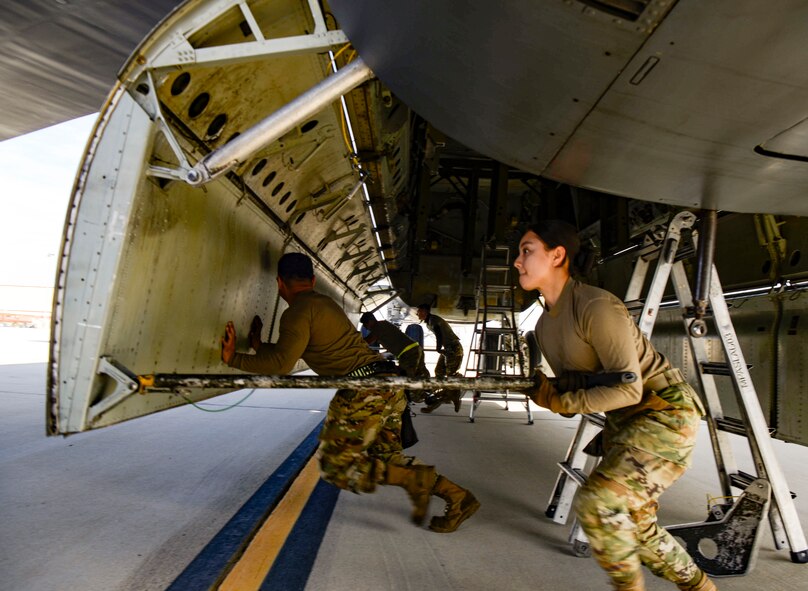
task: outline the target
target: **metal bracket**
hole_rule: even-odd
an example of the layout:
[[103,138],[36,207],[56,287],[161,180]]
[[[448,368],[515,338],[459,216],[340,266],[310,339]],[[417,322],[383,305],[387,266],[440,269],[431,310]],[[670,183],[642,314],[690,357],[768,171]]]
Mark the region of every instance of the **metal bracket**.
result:
[[[659,309],[659,305],[661,301],[681,238],[682,230],[692,227],[696,219],[694,213],[685,211],[679,213],[671,220],[664,240],[661,245],[660,260],[656,268],[641,316],[638,321],[638,327],[650,340]],[[642,289],[642,284],[636,283],[633,278],[631,289],[638,290]],[[626,300],[635,300],[639,294],[627,293]]]
[[[763,518],[767,515],[771,492],[771,488],[768,481],[763,479],[755,479],[745,490],[723,517],[716,521],[710,521],[666,527],[667,531],[682,541],[686,549],[699,567],[711,576],[734,576],[743,575],[750,571],[754,565],[761,536]],[[717,514],[710,514],[714,519]]]
[[[309,0],[309,7],[315,27],[311,33],[299,35],[269,39],[264,36],[259,23],[246,1],[230,0],[220,0],[216,2],[209,2],[205,9],[189,16],[184,24],[184,33],[178,33],[173,41],[165,46],[154,51],[148,64],[152,68],[174,68],[191,64],[206,65],[221,65],[256,60],[268,55],[279,56],[328,51],[332,48],[349,42],[342,30],[327,30],[322,9],[316,0]],[[189,40],[194,34],[235,6],[238,6],[254,40],[245,42],[229,43],[207,47],[194,47]]]
[[151,71],[147,71],[146,75],[150,91],[144,101],[146,105],[140,102],[152,118],[158,129],[165,139],[177,159],[179,166],[175,167],[168,167],[149,165],[146,169],[146,174],[150,176],[184,181],[191,167],[179,142],[166,121],[161,109],[157,92],[157,88]]
[[322,250],[326,246],[335,240],[352,237],[356,238],[360,234],[366,230],[366,226],[363,222],[353,229],[348,229],[342,233],[332,228],[327,235],[318,243],[318,250]]
[[140,383],[136,375],[117,363],[109,357],[101,357],[97,371],[98,375],[106,375],[117,382],[117,386],[113,393],[90,407],[87,416],[88,423],[93,424],[99,417],[99,416],[122,402],[130,396],[138,392],[140,388]]

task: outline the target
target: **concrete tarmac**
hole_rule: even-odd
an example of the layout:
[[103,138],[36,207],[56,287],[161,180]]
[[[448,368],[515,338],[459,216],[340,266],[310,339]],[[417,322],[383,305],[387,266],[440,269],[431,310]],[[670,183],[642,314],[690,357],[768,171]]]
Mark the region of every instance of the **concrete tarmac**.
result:
[[[0,591],[40,591],[80,589],[84,591],[164,590],[323,417],[332,392],[320,390],[258,391],[240,406],[223,412],[205,412],[189,405],[99,430],[63,437],[45,437],[45,364],[48,336],[45,330],[0,328],[0,358],[18,362],[0,366]],[[234,392],[200,405],[210,410],[220,410],[244,397],[245,392]]]
[[[188,406],[68,438],[47,438],[44,434],[44,394],[47,333],[39,329],[0,329],[0,590],[39,591],[75,589],[132,591],[165,589],[323,417],[332,391],[256,391],[245,403],[224,412],[207,412]],[[409,523],[410,504],[403,489],[383,486],[371,496],[341,493],[307,583],[307,591],[549,589],[590,590],[610,588],[606,577],[592,558],[575,557],[567,540],[569,527],[553,523],[543,515],[558,472],[555,463],[563,458],[578,422],[537,410],[534,425],[527,426],[524,411],[512,403],[510,413],[493,401],[481,404],[475,424],[467,422],[468,401],[457,415],[446,405],[430,415],[419,414],[414,421],[421,441],[410,451],[458,483],[473,490],[482,503],[480,511],[453,534],[438,534]],[[718,482],[706,430],[702,428],[693,468],[661,498],[660,522],[664,524],[704,521],[707,495],[718,495]],[[790,563],[788,550],[776,550],[766,527],[756,565],[749,575],[717,580],[719,589],[734,591],[758,590],[791,591],[808,588],[808,565]],[[808,448],[774,441],[775,450],[788,479],[803,527],[808,526]],[[242,398],[244,391],[216,398],[202,405],[217,411]],[[736,449],[741,470],[754,472],[743,441],[738,438]],[[674,589],[672,584],[647,576],[648,590]],[[442,511],[438,498],[431,507],[433,515]]]

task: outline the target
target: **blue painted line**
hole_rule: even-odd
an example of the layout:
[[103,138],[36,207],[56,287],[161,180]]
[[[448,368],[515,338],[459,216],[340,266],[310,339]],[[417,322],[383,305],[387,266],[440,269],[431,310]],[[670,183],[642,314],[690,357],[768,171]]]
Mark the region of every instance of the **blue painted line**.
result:
[[340,489],[330,484],[320,480],[315,488],[261,586],[259,591],[303,591],[305,587],[339,495]]
[[272,474],[172,583],[166,591],[208,591],[222,582],[230,566],[238,560],[255,533],[282,498],[289,487],[316,450],[318,443],[318,436],[323,424],[322,420],[301,443]]

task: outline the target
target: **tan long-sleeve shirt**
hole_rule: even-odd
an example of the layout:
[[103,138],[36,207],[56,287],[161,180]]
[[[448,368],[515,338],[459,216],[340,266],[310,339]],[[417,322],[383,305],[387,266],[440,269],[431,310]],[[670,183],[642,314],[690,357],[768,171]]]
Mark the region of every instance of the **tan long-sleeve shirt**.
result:
[[656,351],[634,322],[622,301],[608,291],[570,279],[567,283],[554,306],[542,314],[537,323],[535,332],[543,354],[556,375],[564,371],[592,373],[605,372],[633,372],[639,377],[634,383],[611,386],[601,386],[562,393],[563,412],[578,413],[605,412],[638,404],[643,398],[643,381],[671,367],[669,362]]
[[302,358],[316,374],[330,376],[344,376],[357,368],[383,359],[380,355],[371,350],[340,307],[329,297],[314,291],[305,291],[297,294],[293,302],[281,315],[279,326],[279,335],[276,343],[262,343],[255,355],[236,353],[229,365],[245,371],[267,375],[283,375],[289,373],[298,359]]

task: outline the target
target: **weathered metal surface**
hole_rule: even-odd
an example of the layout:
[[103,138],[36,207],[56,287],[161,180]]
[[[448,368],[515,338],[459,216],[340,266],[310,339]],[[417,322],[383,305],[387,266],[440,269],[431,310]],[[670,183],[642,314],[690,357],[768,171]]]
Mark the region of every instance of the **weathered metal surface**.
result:
[[157,374],[153,376],[141,376],[141,383],[146,385],[145,390],[174,390],[188,388],[198,389],[295,388],[342,389],[405,388],[413,390],[434,390],[444,388],[468,390],[519,390],[533,387],[534,383],[531,378],[509,377],[462,378],[458,377],[419,379],[397,376],[376,376],[360,378],[320,376],[287,376],[253,375],[244,376],[228,375]]
[[761,478],[752,482],[725,515],[719,520],[693,524],[670,526],[666,528],[671,534],[682,539],[688,552],[693,558],[697,565],[710,575],[721,576],[744,575],[754,566],[757,553],[763,519],[767,514],[771,490],[769,483]]

